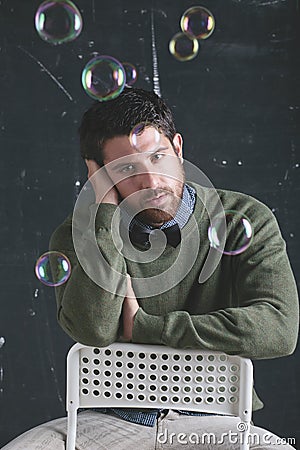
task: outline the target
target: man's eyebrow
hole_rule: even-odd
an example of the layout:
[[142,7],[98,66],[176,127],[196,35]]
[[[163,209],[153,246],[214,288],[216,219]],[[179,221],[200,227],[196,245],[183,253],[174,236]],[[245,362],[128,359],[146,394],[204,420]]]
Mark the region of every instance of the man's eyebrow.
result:
[[167,150],[169,147],[165,146],[164,147],[160,147],[157,149],[153,151],[144,152],[144,154],[148,154],[147,155],[149,154],[152,155],[158,153],[163,150]]
[[[111,164],[111,170],[115,171],[127,166],[131,164],[133,164],[137,161],[131,160],[133,161],[129,161],[118,163],[117,163],[114,165],[112,165],[114,163],[109,163]],[[157,149],[153,151],[149,151],[141,153],[137,153],[139,154],[148,155],[146,156],[151,156],[164,150],[166,150],[169,148],[166,146],[162,147],[160,147]]]
[[129,162],[125,162],[113,165],[114,164],[110,163],[110,169],[114,171],[127,166],[133,163],[131,162],[127,161]]

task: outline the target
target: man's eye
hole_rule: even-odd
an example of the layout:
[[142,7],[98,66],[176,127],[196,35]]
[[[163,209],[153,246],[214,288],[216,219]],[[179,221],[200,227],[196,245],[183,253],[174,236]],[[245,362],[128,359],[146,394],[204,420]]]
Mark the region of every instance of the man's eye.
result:
[[164,155],[164,154],[155,153],[157,154],[153,155],[153,159],[156,161],[161,159]]
[[127,173],[134,170],[134,166],[131,164],[126,166],[125,166],[121,168],[120,172],[123,173]]

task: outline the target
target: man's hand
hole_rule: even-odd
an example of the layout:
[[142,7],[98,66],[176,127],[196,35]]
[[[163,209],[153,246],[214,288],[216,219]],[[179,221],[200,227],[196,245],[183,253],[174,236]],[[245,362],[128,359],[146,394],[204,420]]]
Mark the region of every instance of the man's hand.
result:
[[127,294],[124,300],[122,313],[123,317],[123,336],[124,340],[128,341],[132,341],[132,334],[135,314],[139,308],[139,305],[136,299],[136,297],[131,284],[131,279],[129,275],[127,275]]
[[117,205],[119,204],[119,194],[116,188],[107,174],[105,169],[102,169],[97,175],[96,173],[101,167],[93,160],[89,160],[85,159],[86,164],[88,169],[88,177],[92,184],[95,193],[96,199],[96,203],[111,203]]

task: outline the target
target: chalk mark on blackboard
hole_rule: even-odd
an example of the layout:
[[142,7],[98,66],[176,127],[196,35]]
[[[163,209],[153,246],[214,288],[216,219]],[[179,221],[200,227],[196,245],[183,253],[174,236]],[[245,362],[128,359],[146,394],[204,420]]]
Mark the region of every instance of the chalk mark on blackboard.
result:
[[95,0],[92,0],[92,18],[94,24],[96,22],[95,17]]
[[154,20],[154,13],[152,8],[151,13],[151,35],[152,53],[153,73],[153,89],[156,94],[160,97],[161,97],[160,81],[159,77],[158,64],[158,59],[156,45],[155,29]]
[[[2,397],[3,393],[4,390],[2,386],[3,386],[4,373],[4,369],[2,363],[2,354],[0,354],[0,397]],[[0,349],[2,348],[5,343],[5,337],[1,336],[0,339]]]
[[2,348],[5,343],[5,338],[4,337],[0,337],[0,348]]
[[57,79],[44,65],[41,61],[40,61],[33,55],[28,51],[21,46],[19,44],[18,48],[21,50],[37,63],[50,77],[64,93],[69,99],[71,101],[73,101],[73,99],[71,95]]

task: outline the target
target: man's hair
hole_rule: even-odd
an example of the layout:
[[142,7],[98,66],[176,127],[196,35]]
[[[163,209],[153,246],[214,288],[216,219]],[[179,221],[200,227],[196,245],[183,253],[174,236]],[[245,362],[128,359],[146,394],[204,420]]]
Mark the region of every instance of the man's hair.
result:
[[129,135],[134,127],[139,124],[143,123],[154,126],[169,139],[172,145],[176,130],[171,110],[165,102],[159,96],[152,92],[137,88],[130,88],[126,87],[117,98],[106,102],[95,102],[84,114],[79,128],[80,144],[82,158],[95,160],[101,167],[103,164],[103,146],[107,140],[117,136]]

